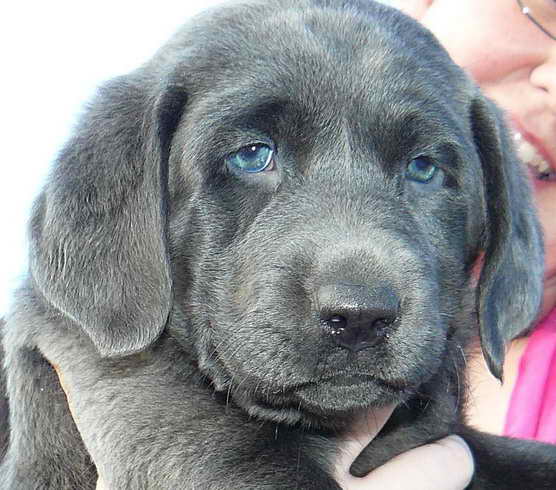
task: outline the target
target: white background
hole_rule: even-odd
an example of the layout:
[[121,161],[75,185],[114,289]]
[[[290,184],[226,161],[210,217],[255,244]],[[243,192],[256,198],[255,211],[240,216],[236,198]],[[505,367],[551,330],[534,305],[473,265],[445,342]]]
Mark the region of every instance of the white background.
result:
[[155,2],[143,2],[124,0],[69,1],[65,0],[39,1],[6,2],[0,16],[0,317],[9,306],[10,292],[18,283],[26,267],[26,222],[32,201],[44,179],[49,166],[66,139],[82,106],[102,81],[131,70],[150,57],[159,46],[190,16],[203,8],[217,4],[220,0],[159,0]]

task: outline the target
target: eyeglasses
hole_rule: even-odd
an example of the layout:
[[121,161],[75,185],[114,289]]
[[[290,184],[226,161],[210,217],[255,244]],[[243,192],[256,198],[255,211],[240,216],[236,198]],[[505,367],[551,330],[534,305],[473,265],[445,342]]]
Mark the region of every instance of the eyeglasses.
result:
[[523,14],[527,16],[536,26],[552,39],[556,41],[556,0],[516,0]]

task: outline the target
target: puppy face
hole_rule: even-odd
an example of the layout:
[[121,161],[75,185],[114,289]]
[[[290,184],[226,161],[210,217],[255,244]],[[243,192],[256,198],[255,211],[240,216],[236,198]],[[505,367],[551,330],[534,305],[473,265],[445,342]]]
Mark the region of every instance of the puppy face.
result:
[[542,291],[542,244],[527,185],[495,109],[477,91],[427,31],[399,13],[373,2],[256,0],[219,8],[192,21],[144,67],[103,87],[58,160],[35,209],[31,225],[31,270],[33,283],[47,303],[88,336],[103,357],[122,356],[148,348],[164,330],[180,340],[213,386],[231,397],[251,415],[286,423],[330,424],[360,409],[408,399],[449,360],[450,343],[457,343],[460,327],[470,325],[468,284],[475,259],[484,251],[484,262],[476,293],[482,347],[492,372],[500,377],[505,342],[527,329],[536,314]]
[[[468,209],[473,188],[479,187],[482,170],[467,121],[456,116],[467,108],[455,99],[454,88],[464,81],[436,46],[430,57],[447,69],[440,75],[405,51],[399,40],[376,30],[365,16],[319,10],[267,16],[229,28],[225,48],[210,40],[197,58],[214,66],[209,80],[187,82],[189,97],[171,147],[171,188],[170,247],[177,287],[175,299],[184,318],[189,318],[200,366],[219,390],[228,390],[238,403],[255,415],[293,422],[301,417],[318,418],[405,399],[436,372],[446,350],[447,339],[466,292],[470,265],[478,249],[477,225]],[[192,66],[187,72],[204,73],[203,66]]]

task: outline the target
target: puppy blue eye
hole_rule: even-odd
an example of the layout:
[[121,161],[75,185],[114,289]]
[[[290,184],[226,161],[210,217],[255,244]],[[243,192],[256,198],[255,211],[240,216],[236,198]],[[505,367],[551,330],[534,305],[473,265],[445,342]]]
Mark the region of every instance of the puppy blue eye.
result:
[[431,182],[440,170],[439,168],[425,158],[416,158],[409,163],[406,170],[406,178],[410,180],[414,181],[418,183],[425,184]]
[[245,147],[236,152],[229,155],[226,159],[227,165],[238,170],[250,173],[257,173],[266,170],[271,165],[274,153],[273,149],[264,144],[254,144]]

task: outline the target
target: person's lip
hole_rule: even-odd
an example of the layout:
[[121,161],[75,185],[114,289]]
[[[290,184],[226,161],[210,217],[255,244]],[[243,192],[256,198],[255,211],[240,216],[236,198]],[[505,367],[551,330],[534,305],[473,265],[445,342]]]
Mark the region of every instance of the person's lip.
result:
[[549,182],[556,182],[556,164],[551,158],[541,141],[537,138],[516,120],[512,120],[511,129],[515,147],[519,157],[524,164],[528,167],[533,177],[538,180]]

